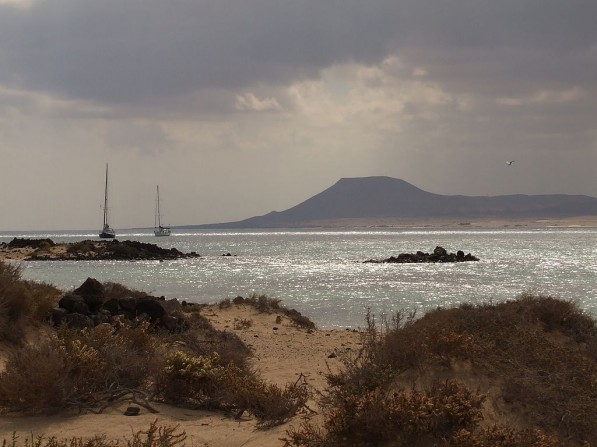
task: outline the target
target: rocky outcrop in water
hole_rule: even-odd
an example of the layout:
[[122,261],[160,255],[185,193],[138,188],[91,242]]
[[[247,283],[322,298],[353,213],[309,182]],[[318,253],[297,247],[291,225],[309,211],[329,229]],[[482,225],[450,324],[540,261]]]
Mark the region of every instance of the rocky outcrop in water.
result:
[[187,322],[181,315],[169,309],[178,309],[180,305],[177,300],[167,300],[163,297],[141,296],[124,296],[116,298],[106,296],[105,286],[93,278],[89,278],[78,288],[65,294],[60,300],[57,307],[52,311],[52,320],[55,325],[66,324],[69,328],[79,329],[96,326],[103,323],[128,325],[133,327],[143,321],[148,321],[153,327],[166,329],[170,332],[180,332],[187,329]]
[[51,239],[47,238],[33,239],[26,238],[22,238],[14,237],[6,246],[11,249],[20,248],[30,248],[39,249],[39,248],[55,246],[56,245]]
[[71,243],[55,243],[50,239],[15,239],[5,246],[6,250],[28,250],[24,260],[141,260],[170,260],[200,257],[196,252],[184,253],[174,248],[163,248],[153,244],[128,240],[122,241],[116,240],[87,240]]
[[431,254],[418,251],[415,253],[404,253],[381,260],[377,260],[371,259],[363,262],[368,263],[436,263],[457,262],[478,261],[479,259],[469,253],[465,255],[463,251],[459,250],[456,254],[447,252],[443,247],[437,246]]

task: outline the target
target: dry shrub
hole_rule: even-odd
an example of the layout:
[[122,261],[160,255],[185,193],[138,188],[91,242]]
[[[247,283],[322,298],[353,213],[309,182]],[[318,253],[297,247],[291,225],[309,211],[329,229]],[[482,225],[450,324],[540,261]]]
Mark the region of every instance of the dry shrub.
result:
[[117,390],[124,388],[137,389],[150,393],[151,379],[159,368],[156,357],[159,344],[152,334],[147,332],[147,324],[134,328],[116,328],[106,323],[91,329],[78,331],[62,327],[49,340],[37,345],[26,345],[12,351],[7,361],[5,370],[0,376],[0,400],[4,411],[15,411],[30,414],[52,413],[70,406],[93,411],[101,409]]
[[549,435],[538,429],[516,431],[508,428],[495,426],[481,430],[478,434],[474,434],[465,429],[461,430],[448,440],[446,440],[446,444],[452,447],[484,447],[488,446],[497,447],[558,447],[562,445],[561,441],[554,435]]
[[132,437],[124,440],[109,440],[103,435],[86,439],[79,437],[75,437],[67,439],[63,438],[38,436],[24,439],[23,442],[18,442],[18,438],[14,433],[10,440],[3,439],[2,447],[108,447],[116,447],[120,446],[133,447],[174,447],[183,444],[187,438],[186,431],[179,432],[179,426],[158,425],[158,420],[153,421],[147,430],[140,430],[132,434]]
[[48,320],[52,310],[56,307],[59,300],[63,294],[61,290],[50,284],[42,282],[24,281],[24,283],[28,291],[29,296],[33,304],[31,311],[31,316],[34,321],[41,322]]
[[190,328],[185,332],[172,337],[172,342],[181,344],[185,347],[185,351],[193,355],[203,355],[208,356],[216,352],[220,358],[220,363],[225,364],[231,363],[243,370],[247,369],[248,361],[251,351],[243,341],[234,333],[215,329],[205,317],[196,312],[187,314]]
[[412,390],[387,393],[377,390],[358,395],[345,395],[326,415],[326,434],[314,429],[290,430],[287,444],[296,446],[341,445],[346,439],[350,439],[353,446],[377,446],[386,445],[405,446],[433,444],[455,436],[462,430],[468,431],[474,429],[482,418],[481,406],[485,397],[481,394],[471,391],[457,381],[447,381],[433,385],[430,389],[423,391]]
[[240,369],[232,364],[222,364],[218,355],[214,353],[208,356],[195,356],[180,350],[172,353],[165,360],[163,375],[158,382],[160,394],[166,402],[198,408],[220,409],[235,413],[239,418],[245,411],[256,417],[261,427],[267,427],[282,423],[295,414],[305,405],[307,398],[306,389],[299,385],[288,386],[282,389],[275,385],[269,384],[252,373]]
[[256,417],[260,428],[268,428],[285,422],[304,408],[310,395],[306,384],[297,382],[293,384],[288,384],[283,387],[269,383],[262,379],[252,372],[242,372],[237,369],[227,369],[224,381],[224,399],[230,402],[237,411],[238,418],[245,411]]
[[187,439],[186,432],[178,432],[179,426],[158,426],[157,419],[151,423],[147,431],[139,431],[133,434],[132,438],[126,440],[126,447],[174,447],[183,443]]
[[307,317],[303,315],[298,311],[294,309],[288,309],[280,305],[281,300],[279,299],[267,297],[266,295],[260,295],[253,293],[247,299],[240,296],[235,297],[232,301],[228,299],[223,300],[218,304],[221,309],[229,307],[233,304],[238,305],[248,305],[253,307],[261,313],[281,313],[288,317],[292,321],[295,326],[307,329],[315,329],[315,324]]
[[140,388],[147,386],[146,382],[159,367],[156,357],[160,343],[154,334],[149,332],[149,325],[146,321],[135,327],[115,327],[109,324],[101,324],[93,328],[87,328],[79,331],[61,327],[57,333],[69,358],[75,365],[71,373],[74,383],[81,393],[87,392],[104,391],[108,386],[117,387]]
[[[478,423],[461,427],[454,426],[438,439],[431,425],[419,433],[420,439],[432,436],[436,445],[473,446],[492,445],[545,447],[562,444],[564,438],[569,445],[597,445],[597,387],[597,332],[594,320],[580,311],[574,303],[550,297],[523,295],[519,299],[498,304],[466,305],[450,309],[439,309],[429,312],[419,319],[398,317],[390,324],[377,325],[374,318],[368,313],[362,351],[344,360],[344,370],[327,376],[329,388],[321,403],[329,414],[322,428],[306,425],[290,431],[287,445],[312,447],[342,445],[342,437],[360,439],[361,445],[427,445],[426,441],[398,442],[405,433],[389,435],[383,430],[388,419],[404,421],[412,411],[400,406],[393,407],[389,398],[405,381],[421,379],[421,384],[434,378],[460,377],[455,365],[467,364],[478,383],[489,383],[498,390],[494,398],[501,400],[514,418],[523,422],[525,430],[499,425],[491,429],[482,428]],[[464,416],[478,415],[476,408],[463,406]],[[404,413],[399,416],[393,413],[395,408]],[[437,411],[439,405],[434,400],[433,411]]]
[[57,304],[61,292],[56,288],[47,284],[21,280],[21,270],[20,266],[0,261],[0,341],[6,341],[17,344],[22,343],[27,326],[44,321],[48,316],[49,311]]
[[56,411],[63,407],[67,395],[66,384],[71,366],[64,349],[57,339],[52,338],[36,345],[26,345],[18,349],[11,350],[8,356],[5,369],[0,375],[0,401],[3,411],[21,412],[27,414],[37,414]]
[[281,300],[273,298],[268,297],[262,294],[261,295],[253,293],[248,298],[244,298],[240,296],[234,297],[233,303],[237,305],[241,305],[242,304],[252,306],[260,312],[265,313],[271,313],[281,309],[280,304]]

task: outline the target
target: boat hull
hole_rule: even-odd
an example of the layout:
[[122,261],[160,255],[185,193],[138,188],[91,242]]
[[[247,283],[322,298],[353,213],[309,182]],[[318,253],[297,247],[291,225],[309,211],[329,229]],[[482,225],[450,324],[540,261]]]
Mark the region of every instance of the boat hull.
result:
[[115,231],[107,225],[106,224],[101,232],[100,231],[99,237],[105,239],[112,239],[116,237]]
[[161,227],[159,228],[154,230],[154,235],[157,237],[171,236],[171,231],[169,228]]

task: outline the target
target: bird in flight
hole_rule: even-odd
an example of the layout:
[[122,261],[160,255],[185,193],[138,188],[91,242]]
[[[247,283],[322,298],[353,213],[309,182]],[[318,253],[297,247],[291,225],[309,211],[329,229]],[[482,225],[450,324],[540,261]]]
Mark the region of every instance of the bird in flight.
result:
[[510,161],[506,161],[506,163],[509,167],[510,166],[514,163],[514,160],[508,160]]

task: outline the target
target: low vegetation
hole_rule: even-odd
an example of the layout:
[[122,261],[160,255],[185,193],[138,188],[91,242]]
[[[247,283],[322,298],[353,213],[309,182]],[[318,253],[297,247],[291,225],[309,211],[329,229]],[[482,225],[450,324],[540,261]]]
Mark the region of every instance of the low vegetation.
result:
[[290,319],[295,326],[306,329],[315,329],[315,324],[307,317],[303,315],[298,311],[294,309],[289,309],[280,305],[281,301],[280,299],[272,298],[265,295],[253,294],[246,298],[238,296],[233,299],[225,299],[219,302],[218,304],[220,308],[226,308],[232,305],[245,305],[254,307],[258,311],[264,313],[281,313]]
[[363,349],[359,354],[345,360],[345,367],[341,372],[327,374],[329,388],[322,401],[325,417],[322,425],[307,423],[288,431],[287,446],[343,446],[348,438],[353,446],[453,446],[462,447],[493,446],[597,446],[597,329],[595,321],[583,313],[571,302],[548,297],[525,295],[511,302],[435,310],[421,317],[396,315],[391,321],[378,322],[368,314]]
[[21,440],[15,435],[9,440],[3,440],[2,447],[113,447],[168,447],[183,446],[187,436],[185,431],[181,431],[178,426],[158,425],[157,420],[150,424],[147,430],[141,430],[133,432],[131,436],[120,440],[109,440],[104,436],[98,436],[88,439],[84,439],[80,437],[68,438],[45,437],[41,436],[28,438]]
[[61,291],[55,287],[48,284],[21,280],[21,270],[19,266],[0,261],[0,340],[13,344],[21,344],[25,338],[27,330],[43,321],[60,297]]
[[[61,293],[53,293],[43,299],[43,314],[36,287],[20,279],[20,269],[0,262],[0,295],[6,305],[0,308],[0,318],[18,327],[24,327],[34,321],[43,329],[44,335],[31,343],[13,344],[8,353],[5,368],[0,374],[0,412],[33,415],[53,413],[67,409],[100,413],[108,407],[124,401],[131,401],[153,412],[152,402],[162,402],[185,407],[221,410],[238,417],[246,412],[254,416],[262,427],[279,424],[291,417],[304,405],[308,396],[305,386],[292,384],[283,388],[266,382],[248,367],[249,349],[233,333],[216,330],[198,311],[200,307],[178,305],[188,323],[184,332],[168,332],[142,319],[132,324],[104,323],[82,329],[75,329],[62,325],[55,329],[45,323],[51,310],[58,301]],[[107,299],[143,294],[109,282],[105,288]],[[14,342],[14,335],[1,334],[0,342]]]

